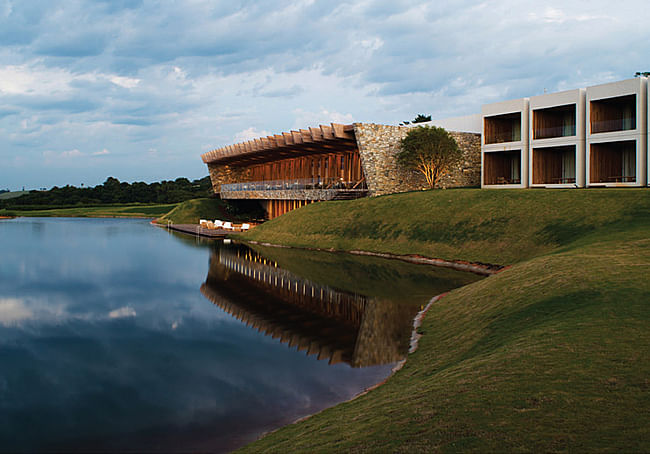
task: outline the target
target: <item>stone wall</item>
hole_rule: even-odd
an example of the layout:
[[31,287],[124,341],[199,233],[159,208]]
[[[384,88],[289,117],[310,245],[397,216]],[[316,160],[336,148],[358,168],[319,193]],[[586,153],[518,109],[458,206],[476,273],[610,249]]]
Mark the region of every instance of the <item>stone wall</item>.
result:
[[438,186],[442,188],[465,187],[480,186],[481,170],[481,134],[476,133],[456,132],[450,131],[451,136],[455,139],[460,149],[463,153],[461,158],[451,170],[449,173],[442,177]]
[[[375,196],[399,192],[427,189],[427,185],[423,175],[419,171],[403,169],[397,165],[396,156],[400,149],[400,143],[411,128],[407,127],[372,124],[354,123],[354,130],[360,154],[363,169],[370,195]],[[444,176],[438,186],[442,188],[455,187],[476,186],[480,184],[480,134],[456,132],[450,132],[463,152],[462,158],[448,175]]]
[[224,184],[241,183],[239,182],[249,181],[249,169],[243,167],[215,164],[208,164],[208,168],[213,190],[218,195],[221,191],[221,185]]

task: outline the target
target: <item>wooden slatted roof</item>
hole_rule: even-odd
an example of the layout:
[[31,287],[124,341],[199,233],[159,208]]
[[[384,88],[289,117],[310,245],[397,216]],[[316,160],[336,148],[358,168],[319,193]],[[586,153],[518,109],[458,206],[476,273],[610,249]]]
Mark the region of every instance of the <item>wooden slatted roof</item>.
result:
[[213,150],[202,155],[203,162],[207,164],[212,163],[245,165],[291,157],[301,156],[307,154],[316,154],[338,152],[349,152],[357,149],[353,125],[347,125],[331,123],[329,126],[323,125],[283,133],[251,140]]

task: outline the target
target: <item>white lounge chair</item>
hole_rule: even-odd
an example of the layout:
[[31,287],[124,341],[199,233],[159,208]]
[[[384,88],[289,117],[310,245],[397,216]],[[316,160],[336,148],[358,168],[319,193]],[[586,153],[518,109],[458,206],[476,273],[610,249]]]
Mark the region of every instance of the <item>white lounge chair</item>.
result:
[[234,227],[233,227],[231,222],[224,222],[222,228],[225,230],[234,230]]
[[245,231],[249,230],[250,226],[251,225],[247,223],[243,223],[241,226],[241,231]]
[[206,227],[208,222],[208,221],[204,219],[200,219],[199,224],[202,227]]
[[223,225],[223,221],[219,220],[215,220],[214,222],[215,228],[221,228]]

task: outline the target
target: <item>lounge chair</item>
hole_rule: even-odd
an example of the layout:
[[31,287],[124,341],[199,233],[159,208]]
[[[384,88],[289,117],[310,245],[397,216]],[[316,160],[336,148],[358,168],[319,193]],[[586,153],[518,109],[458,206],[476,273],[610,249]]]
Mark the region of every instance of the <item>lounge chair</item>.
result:
[[245,231],[249,230],[250,226],[251,225],[247,223],[243,223],[241,226],[241,231]]
[[219,220],[215,220],[214,222],[214,226],[216,226],[213,228],[222,228],[223,224],[223,221]]
[[199,224],[202,227],[206,227],[208,222],[208,221],[204,219],[200,219]]
[[224,222],[222,226],[223,229],[226,230],[234,230],[234,227],[233,227],[231,222]]

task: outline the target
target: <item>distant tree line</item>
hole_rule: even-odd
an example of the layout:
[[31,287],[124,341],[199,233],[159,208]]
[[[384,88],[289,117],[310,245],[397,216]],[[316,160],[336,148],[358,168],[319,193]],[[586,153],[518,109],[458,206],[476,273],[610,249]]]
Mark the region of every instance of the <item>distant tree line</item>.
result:
[[85,206],[136,203],[175,203],[199,197],[208,197],[212,194],[210,181],[209,177],[191,181],[186,178],[178,178],[173,181],[165,181],[148,184],[143,182],[136,182],[132,183],[120,182],[117,178],[109,177],[103,184],[93,187],[79,188],[69,185],[62,187],[54,187],[47,191],[31,191],[27,194],[9,200],[0,200],[0,208],[29,209],[38,209],[42,207]]

